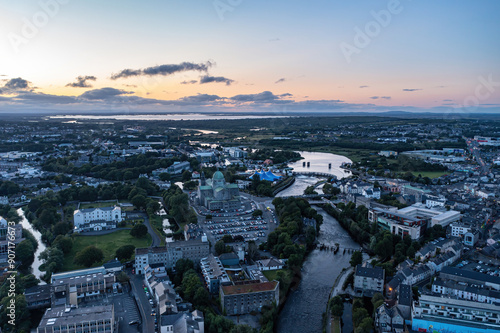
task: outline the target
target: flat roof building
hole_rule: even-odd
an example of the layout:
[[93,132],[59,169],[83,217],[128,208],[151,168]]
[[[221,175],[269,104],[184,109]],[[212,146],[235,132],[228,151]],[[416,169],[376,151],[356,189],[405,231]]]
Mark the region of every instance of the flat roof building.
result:
[[46,310],[36,331],[38,333],[85,333],[90,332],[115,333],[114,305],[99,305],[95,306],[76,308],[67,308],[63,306],[51,308]]

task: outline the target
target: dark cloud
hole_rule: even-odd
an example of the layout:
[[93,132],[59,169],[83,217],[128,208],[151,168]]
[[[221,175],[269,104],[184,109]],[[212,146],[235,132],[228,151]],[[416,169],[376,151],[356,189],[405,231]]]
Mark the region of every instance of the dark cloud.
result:
[[192,80],[188,81],[182,81],[181,84],[195,84],[199,81],[195,80]]
[[370,99],[377,99],[380,97],[378,96],[374,96],[370,97]]
[[405,88],[407,89],[402,89],[403,91],[408,92],[412,92],[421,90],[423,89],[417,88],[409,88],[411,89]]
[[200,84],[213,83],[213,82],[220,83],[224,83],[227,85],[232,85],[230,84],[234,82],[234,80],[220,76],[216,77],[208,75],[207,75],[200,77]]
[[381,96],[380,98],[388,100],[392,99],[391,98],[391,96]]
[[291,96],[291,94],[286,94],[276,95],[269,91],[265,91],[257,94],[242,94],[231,97],[230,100],[237,102],[243,102],[266,103],[273,103],[294,102],[292,101],[282,101],[281,98]]
[[90,88],[93,86],[86,81],[96,81],[97,78],[94,76],[79,76],[76,78],[76,82],[74,82],[66,84],[67,87],[84,88]]
[[133,92],[113,88],[109,87],[105,87],[107,88],[103,88],[91,90],[87,91],[79,96],[80,99],[91,100],[105,100],[119,96],[123,95],[132,94]]
[[363,86],[359,86],[359,88],[367,88],[370,86],[366,85],[361,85]]
[[277,83],[275,84],[284,82],[287,80],[285,78],[281,78],[279,79],[274,83]]
[[5,93],[11,93],[21,91],[30,91],[34,88],[31,87],[31,82],[28,81],[19,77],[20,78],[14,78],[9,80],[5,83],[4,87],[0,88],[0,94]]
[[27,92],[25,93],[21,93],[11,99],[11,100],[16,101],[21,101],[28,104],[39,104],[43,103],[58,104],[71,104],[76,102],[75,96],[68,96],[56,95],[40,93]]
[[185,62],[178,64],[167,64],[140,69],[132,70],[134,69],[125,69],[116,74],[112,74],[111,79],[115,80],[121,78],[126,78],[136,76],[142,76],[140,75],[151,76],[159,75],[166,76],[171,75],[179,72],[192,71],[199,71],[206,72],[209,68],[213,66],[213,62],[207,61],[209,62],[196,64],[191,62]]
[[441,101],[448,102],[453,102],[453,100],[451,99],[445,99]]
[[198,94],[198,95],[191,96],[187,96],[179,99],[179,101],[190,103],[206,103],[220,101],[226,99],[217,95],[202,94]]

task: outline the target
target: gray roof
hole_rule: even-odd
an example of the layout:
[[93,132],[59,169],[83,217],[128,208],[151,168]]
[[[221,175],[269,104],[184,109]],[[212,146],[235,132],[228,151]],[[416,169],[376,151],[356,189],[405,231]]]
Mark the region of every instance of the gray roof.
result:
[[162,315],[161,318],[161,326],[168,326],[173,325],[185,314],[181,313],[176,313],[178,314],[166,315]]
[[379,267],[372,268],[364,267],[359,264],[359,265],[356,266],[356,270],[355,275],[357,276],[368,277],[378,279],[384,279],[384,270],[381,268],[377,268]]
[[411,306],[412,302],[412,290],[410,286],[410,285],[405,284],[401,284],[399,288],[399,293],[398,304],[406,306]]
[[94,211],[98,209],[102,210],[103,211],[111,211],[117,207],[115,206],[111,206],[109,207],[105,207],[93,208],[79,209],[79,211],[85,213],[89,213]]

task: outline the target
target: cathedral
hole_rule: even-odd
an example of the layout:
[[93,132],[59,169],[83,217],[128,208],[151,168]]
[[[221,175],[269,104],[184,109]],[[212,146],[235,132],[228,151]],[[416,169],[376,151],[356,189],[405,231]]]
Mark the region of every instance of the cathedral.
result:
[[198,191],[199,204],[210,210],[236,210],[241,208],[241,203],[239,193],[239,187],[235,184],[227,184],[221,171],[216,171],[211,180],[206,180],[203,172],[200,179],[200,185]]

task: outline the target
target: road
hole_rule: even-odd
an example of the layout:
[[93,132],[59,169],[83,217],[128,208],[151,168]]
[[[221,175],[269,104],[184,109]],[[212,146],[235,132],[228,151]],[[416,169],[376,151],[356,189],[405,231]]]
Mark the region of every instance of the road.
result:
[[481,169],[481,175],[485,175],[489,174],[490,170],[489,167],[484,161],[481,156],[480,149],[480,147],[477,141],[470,139],[466,139],[467,144],[470,152],[474,157],[474,158],[479,165]]
[[143,289],[143,277],[140,275],[134,275],[130,274],[130,285],[131,283],[133,293],[135,297],[141,314],[142,322],[142,332],[155,332],[154,319],[151,315],[152,309],[149,303],[149,300],[145,293]]
[[130,218],[140,218],[144,219],[144,223],[148,229],[148,233],[151,235],[152,239],[152,243],[150,247],[157,247],[161,245],[161,239],[158,235],[154,230],[154,229],[150,223],[149,219],[147,215],[147,214],[140,212],[134,212],[130,214],[129,215]]

